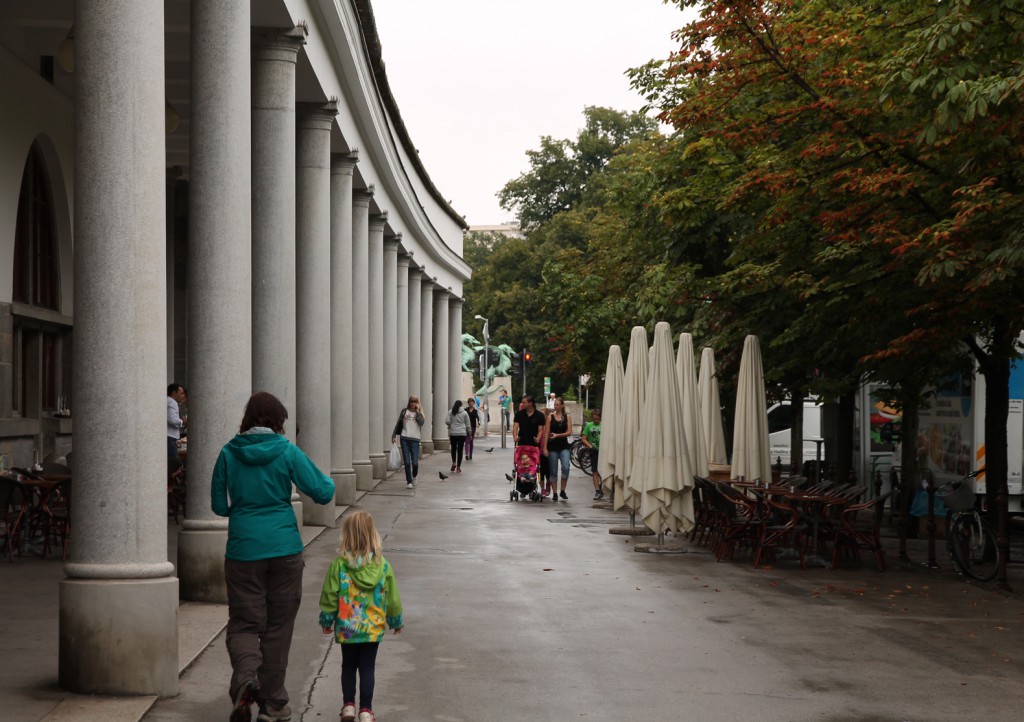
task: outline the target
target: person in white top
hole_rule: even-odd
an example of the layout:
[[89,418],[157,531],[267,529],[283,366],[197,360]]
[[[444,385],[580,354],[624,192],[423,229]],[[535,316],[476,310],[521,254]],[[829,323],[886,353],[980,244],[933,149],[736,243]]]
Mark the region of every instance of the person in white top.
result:
[[451,410],[446,416],[445,423],[448,428],[452,461],[451,471],[461,474],[461,465],[463,458],[465,441],[471,429],[471,422],[461,400],[456,400]]
[[421,428],[425,422],[425,415],[418,396],[410,395],[406,407],[401,410],[393,430],[392,443],[400,439],[405,474],[407,482],[407,488],[414,488],[418,471],[418,466],[421,438]]
[[552,392],[549,396],[546,401],[546,405],[547,409],[553,412],[555,409],[556,394]]
[[176,469],[180,462],[178,454],[178,441],[181,436],[182,429],[187,425],[187,417],[181,418],[179,404],[184,403],[186,399],[185,390],[180,384],[172,383],[167,387],[167,427],[168,449],[168,460],[172,471]]

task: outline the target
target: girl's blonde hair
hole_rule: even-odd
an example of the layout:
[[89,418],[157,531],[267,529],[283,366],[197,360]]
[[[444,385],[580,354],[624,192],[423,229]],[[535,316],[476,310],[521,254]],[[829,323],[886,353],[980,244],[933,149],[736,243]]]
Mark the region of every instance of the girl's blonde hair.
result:
[[356,511],[344,518],[340,535],[339,552],[347,560],[364,564],[368,563],[371,559],[382,555],[382,540],[376,528],[372,516],[366,511]]

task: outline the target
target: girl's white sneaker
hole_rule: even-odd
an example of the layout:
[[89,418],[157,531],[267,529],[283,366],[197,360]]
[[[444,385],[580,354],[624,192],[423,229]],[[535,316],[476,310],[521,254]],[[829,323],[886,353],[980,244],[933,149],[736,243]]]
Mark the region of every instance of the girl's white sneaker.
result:
[[341,710],[341,722],[355,722],[356,718],[356,708],[354,704],[345,704]]
[[376,722],[376,719],[372,711],[368,710],[361,710],[359,713],[358,722]]

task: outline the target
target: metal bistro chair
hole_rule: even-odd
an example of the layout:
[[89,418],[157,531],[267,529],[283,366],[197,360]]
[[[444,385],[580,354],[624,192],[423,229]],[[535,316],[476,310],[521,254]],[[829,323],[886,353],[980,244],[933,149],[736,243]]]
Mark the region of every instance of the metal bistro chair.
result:
[[22,542],[25,521],[29,506],[29,499],[21,485],[16,479],[8,476],[0,476],[0,514],[2,514],[2,547],[13,563],[16,550],[20,559],[22,555]]
[[167,490],[167,494],[168,512],[173,518],[175,525],[179,525],[179,516],[183,517],[185,513],[186,493],[186,473],[183,466],[168,475]]
[[725,483],[715,482],[715,492],[714,497],[718,516],[719,530],[711,549],[719,562],[727,556],[731,560],[737,547],[741,545],[756,545],[760,523],[760,517],[757,501],[737,491]]
[[713,483],[708,479],[695,475],[692,495],[694,506],[694,516],[695,524],[689,535],[689,541],[697,543],[702,546],[706,546],[714,531],[717,513],[712,499],[714,492]]
[[[879,571],[885,571],[885,560],[880,538],[880,532],[885,502],[891,495],[891,491],[874,499],[846,507],[839,516],[839,522],[835,528],[833,542],[832,568],[837,566],[841,551],[846,550],[852,551],[852,556],[859,561],[859,550],[864,549],[873,553]],[[864,517],[870,512],[869,520],[865,522]]]
[[761,503],[764,511],[759,531],[758,543],[753,562],[753,566],[757,569],[766,558],[774,563],[777,559],[776,548],[791,549],[797,552],[801,569],[806,570],[805,550],[807,544],[805,534],[807,526],[801,517],[799,510],[793,503],[782,501],[772,497],[770,490],[758,489],[750,489]]

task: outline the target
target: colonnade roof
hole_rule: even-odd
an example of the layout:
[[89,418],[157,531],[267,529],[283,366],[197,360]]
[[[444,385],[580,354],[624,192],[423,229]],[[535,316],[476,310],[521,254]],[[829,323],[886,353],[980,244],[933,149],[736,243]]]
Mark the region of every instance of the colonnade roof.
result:
[[[416,150],[388,82],[370,0],[252,0],[251,7],[252,27],[285,28],[301,24],[308,28],[307,44],[300,56],[296,76],[296,102],[325,102],[337,97],[340,109],[332,139],[332,152],[345,153],[357,148],[360,160],[356,172],[356,187],[374,185],[373,211],[389,211],[386,236],[400,236],[403,249],[413,253],[414,262],[439,284],[459,296],[471,270],[462,258],[462,233],[469,227],[433,183]],[[60,67],[58,56],[62,44],[73,31],[74,0],[4,0],[0,5],[0,44],[34,71],[44,73],[43,66],[52,62],[52,86],[61,94],[74,98],[74,76]],[[167,166],[188,177],[190,101],[189,0],[165,0],[165,78],[169,120],[178,126],[166,136]]]

